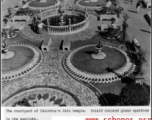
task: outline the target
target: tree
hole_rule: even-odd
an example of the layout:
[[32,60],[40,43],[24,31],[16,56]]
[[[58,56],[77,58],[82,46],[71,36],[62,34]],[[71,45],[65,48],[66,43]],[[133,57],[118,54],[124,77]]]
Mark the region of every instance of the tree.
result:
[[119,74],[112,69],[112,68],[109,67],[105,69],[109,72],[110,72],[114,73],[116,76],[120,78],[122,83],[129,84],[135,83],[135,79],[132,78],[127,76],[122,76],[124,75]]
[[105,93],[101,95],[103,95],[103,96],[106,100],[109,106],[116,106],[119,101],[120,97],[119,99],[119,96],[111,93]]
[[129,84],[135,83],[136,80],[130,77],[126,76],[127,77],[122,77],[121,80],[122,83]]
[[122,31],[123,35],[123,40],[121,41],[125,41],[126,37],[126,32],[128,27],[127,20],[128,19],[124,20],[122,25],[123,29]]
[[122,89],[119,96],[120,96],[120,105],[124,106],[128,106],[130,105],[134,106],[143,105],[149,105],[150,99],[150,95],[147,89],[142,85],[138,83],[131,83],[133,84],[128,84],[122,88]]
[[8,19],[6,18],[4,18],[3,21],[6,25],[8,23]]

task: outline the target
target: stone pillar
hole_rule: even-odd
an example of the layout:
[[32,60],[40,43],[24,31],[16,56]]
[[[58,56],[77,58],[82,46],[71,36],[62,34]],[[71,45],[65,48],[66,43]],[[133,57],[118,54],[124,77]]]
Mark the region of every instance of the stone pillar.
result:
[[70,42],[71,40],[71,19],[69,17],[69,26],[70,38]]
[[71,33],[71,19],[69,17],[69,29]]
[[22,8],[23,4],[22,2],[24,1],[21,0],[19,3],[19,8]]
[[47,19],[47,31],[49,34],[49,19]]
[[39,8],[40,10],[40,17],[42,21],[42,16],[41,11],[42,13],[41,7]]
[[85,9],[85,20],[87,17],[87,6]]

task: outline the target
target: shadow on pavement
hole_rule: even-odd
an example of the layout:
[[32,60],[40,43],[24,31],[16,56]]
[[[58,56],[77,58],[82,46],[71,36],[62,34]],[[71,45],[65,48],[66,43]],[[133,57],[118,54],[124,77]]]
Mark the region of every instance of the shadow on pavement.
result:
[[64,50],[63,49],[62,45],[63,47],[63,41],[65,40],[61,40],[61,43],[59,47],[60,50]]
[[84,53],[89,54],[89,55],[97,53],[96,51],[84,51]]
[[151,20],[149,16],[147,15],[149,14],[145,14],[144,17],[147,22],[149,25],[150,27],[151,25]]
[[151,32],[146,30],[140,29],[143,33],[144,32],[151,33]]
[[137,13],[137,12],[132,10],[128,10],[128,11],[133,13]]

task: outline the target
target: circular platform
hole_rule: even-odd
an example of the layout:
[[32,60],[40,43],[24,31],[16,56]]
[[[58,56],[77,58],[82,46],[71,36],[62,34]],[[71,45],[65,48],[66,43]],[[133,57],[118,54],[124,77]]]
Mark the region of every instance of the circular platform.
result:
[[46,88],[47,87],[43,88],[43,87],[41,88],[35,88],[27,90],[24,91],[16,94],[3,102],[3,106],[16,107],[48,107],[52,106],[56,107],[63,106],[80,106],[81,104],[77,97],[71,93],[65,90],[58,88],[50,88],[52,87]]
[[78,7],[90,9],[100,9],[102,5],[105,5],[106,4],[106,0],[80,0],[76,2],[76,4]]
[[44,0],[38,1],[40,0],[33,0],[35,1],[31,1],[27,3],[27,5],[30,9],[35,10],[39,10],[42,9],[40,10],[46,9],[44,10],[52,8],[56,6],[59,6],[61,2],[58,0]]
[[114,74],[115,73],[107,72],[106,68],[108,68],[109,67],[114,69],[117,73],[122,75],[127,76],[134,71],[135,67],[135,66],[130,60],[126,53],[122,50],[116,47],[111,45],[103,44],[104,46],[102,51],[106,54],[106,55],[105,59],[100,60],[94,59],[91,56],[91,54],[95,52],[95,46],[97,45],[88,45],[80,47],[69,52],[63,57],[62,62],[63,67],[68,74],[79,80],[82,80],[87,82],[100,83],[105,83],[114,82],[121,79]]
[[9,47],[9,51],[11,51],[15,53],[14,56],[8,59],[2,59],[2,81],[5,81],[14,79],[25,76],[26,75],[29,73],[30,73],[36,68],[37,68],[42,61],[43,57],[43,56],[40,50],[36,47],[31,45],[25,44],[13,44],[15,45],[10,45]]

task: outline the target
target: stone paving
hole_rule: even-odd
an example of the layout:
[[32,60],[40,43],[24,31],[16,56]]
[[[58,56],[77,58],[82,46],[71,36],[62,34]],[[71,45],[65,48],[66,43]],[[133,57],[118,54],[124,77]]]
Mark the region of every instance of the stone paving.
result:
[[[32,73],[23,78],[15,80],[10,83],[7,83],[2,89],[3,100],[5,99],[16,92],[21,91],[24,89],[26,89],[35,86],[58,86],[76,95],[84,106],[98,105],[98,101],[97,98],[93,92],[87,87],[74,80],[66,74],[62,68],[61,63],[61,61],[60,61],[65,53],[60,51],[55,47],[51,47],[51,51],[47,53],[44,53],[45,58],[41,66],[36,70]],[[80,86],[82,90],[80,92]],[[76,89],[73,89],[74,88]],[[89,91],[91,92],[88,92]]]
[[[52,48],[50,52],[46,53],[44,53],[44,60],[41,66],[31,74],[21,79],[15,80],[12,82],[5,85],[2,90],[3,101],[5,99],[16,92],[35,86],[58,86],[76,95],[81,102],[84,106],[98,105],[98,101],[96,96],[95,95],[89,88],[82,84],[74,80],[66,74],[62,68],[62,67],[60,63],[62,62],[60,61],[63,55],[64,55],[63,52],[56,52],[59,51],[59,50],[55,48]],[[81,91],[80,89],[81,86]],[[74,88],[76,89],[73,89]]]

